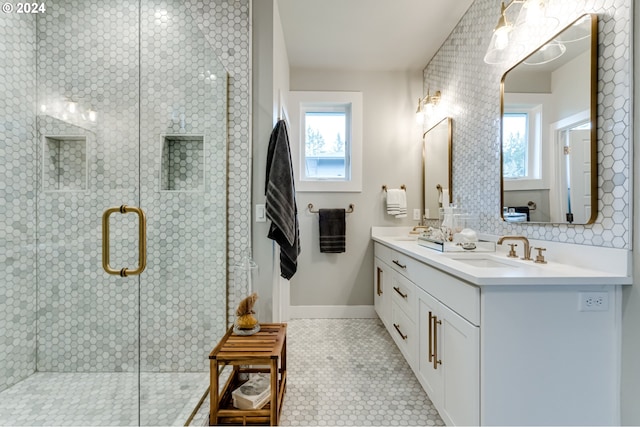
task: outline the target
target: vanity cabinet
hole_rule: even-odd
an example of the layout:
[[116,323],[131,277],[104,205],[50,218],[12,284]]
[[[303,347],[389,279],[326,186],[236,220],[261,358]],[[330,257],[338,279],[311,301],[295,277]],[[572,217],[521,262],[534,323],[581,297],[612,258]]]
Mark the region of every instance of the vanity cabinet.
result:
[[[375,262],[376,268],[374,296],[376,303],[376,310],[399,348],[447,425],[479,425],[479,326],[462,317],[466,316],[479,323],[479,294],[478,289],[376,242],[375,249]],[[387,313],[380,307],[384,302],[378,292],[378,284],[384,283],[391,295],[391,322],[385,322],[383,318]],[[462,313],[458,313],[441,301],[447,302]]]
[[[619,425],[621,285],[592,279],[593,270],[581,272],[581,276],[569,276],[545,282],[545,275],[562,274],[563,266],[550,264],[540,268],[541,284],[531,280],[532,264],[518,263],[513,279],[496,278],[472,283],[474,270],[453,270],[440,254],[425,248],[409,251],[406,243],[385,245],[376,240],[374,245],[376,271],[375,291],[380,283],[385,299],[376,293],[376,310],[446,425]],[[597,296],[602,303],[598,308],[584,307],[584,301]]]

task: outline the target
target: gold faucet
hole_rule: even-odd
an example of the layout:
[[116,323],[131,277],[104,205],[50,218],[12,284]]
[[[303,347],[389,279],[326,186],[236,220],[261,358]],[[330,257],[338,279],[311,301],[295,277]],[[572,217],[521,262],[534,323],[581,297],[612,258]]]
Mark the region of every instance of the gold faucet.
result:
[[410,232],[410,234],[420,234],[421,231],[419,230],[423,230],[426,231],[429,227],[430,226],[422,225],[417,225],[413,227],[413,228]]
[[523,236],[518,236],[506,235],[508,236],[503,236],[498,239],[497,244],[501,245],[505,240],[518,240],[523,242],[524,246],[524,256],[520,259],[527,260],[532,260],[531,255],[531,250],[529,242],[527,238]]

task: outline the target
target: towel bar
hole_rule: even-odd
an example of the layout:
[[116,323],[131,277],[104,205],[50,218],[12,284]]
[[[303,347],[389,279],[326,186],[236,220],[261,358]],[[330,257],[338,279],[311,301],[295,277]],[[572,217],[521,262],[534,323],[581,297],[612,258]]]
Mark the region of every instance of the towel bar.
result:
[[[344,211],[346,212],[344,213],[353,213],[355,205],[354,204],[350,204],[348,209]],[[308,206],[308,210],[312,213],[317,213],[320,211],[318,210],[313,210],[313,206],[314,207],[312,203],[309,203]]]
[[[406,191],[406,185],[402,184],[399,188]],[[382,185],[382,190],[387,191],[387,185]]]

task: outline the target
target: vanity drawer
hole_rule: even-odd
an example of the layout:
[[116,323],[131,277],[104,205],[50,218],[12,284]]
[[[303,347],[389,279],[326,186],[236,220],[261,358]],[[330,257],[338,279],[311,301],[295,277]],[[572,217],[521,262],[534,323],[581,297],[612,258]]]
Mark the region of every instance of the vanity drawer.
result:
[[398,304],[394,302],[392,305],[392,324],[389,332],[409,364],[412,368],[417,356],[418,341],[417,330],[415,324],[407,315],[403,310],[399,308]]
[[418,266],[419,270],[419,275],[414,281],[417,286],[431,295],[455,312],[477,327],[480,325],[480,288],[459,279],[451,275],[429,266],[422,264]]
[[409,318],[414,319],[417,311],[417,300],[415,290],[417,286],[405,277],[399,274],[394,274],[391,283],[392,285],[390,291],[392,300],[397,304],[397,306],[405,312]]
[[411,272],[415,270],[414,266],[415,260],[408,256],[382,245],[376,243],[375,248],[375,256],[382,260],[390,266],[396,271],[405,276],[411,278]]

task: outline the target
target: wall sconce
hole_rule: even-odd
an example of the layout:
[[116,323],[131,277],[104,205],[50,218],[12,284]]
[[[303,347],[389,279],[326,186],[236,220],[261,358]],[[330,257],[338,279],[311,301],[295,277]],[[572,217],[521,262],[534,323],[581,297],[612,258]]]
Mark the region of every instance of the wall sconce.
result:
[[418,102],[418,106],[416,112],[416,120],[417,124],[423,124],[425,115],[431,112],[435,106],[437,106],[440,101],[441,97],[441,92],[436,90],[435,94],[431,95],[428,88],[427,95],[423,98],[419,98]]
[[[549,4],[549,0],[512,0],[506,3],[502,0],[500,15],[496,26],[493,31],[492,37],[488,48],[484,58],[485,63],[492,64],[499,64],[507,61],[507,53],[518,54],[523,50],[524,46],[520,45],[513,46],[513,36],[512,32],[516,29],[524,27],[532,27],[544,25],[555,28],[560,23],[557,19],[549,16],[548,12]],[[506,14],[513,5],[522,5],[515,21],[515,25],[511,23]],[[507,51],[509,46],[511,52]]]

